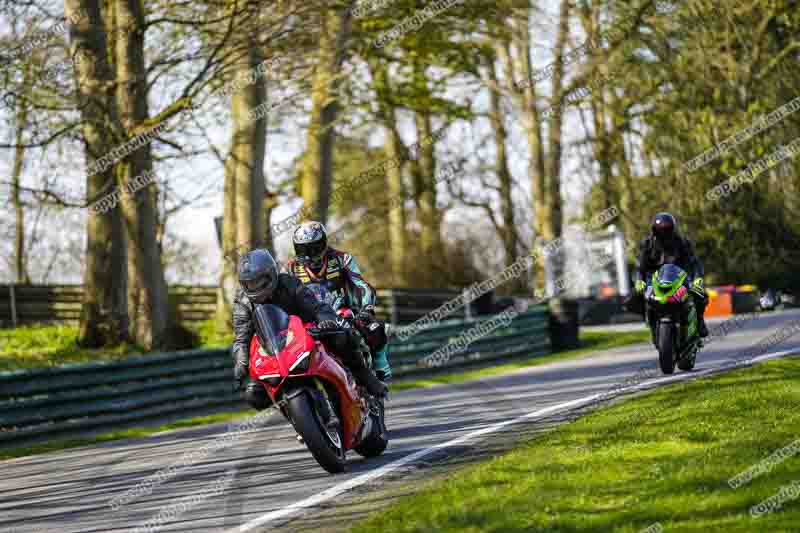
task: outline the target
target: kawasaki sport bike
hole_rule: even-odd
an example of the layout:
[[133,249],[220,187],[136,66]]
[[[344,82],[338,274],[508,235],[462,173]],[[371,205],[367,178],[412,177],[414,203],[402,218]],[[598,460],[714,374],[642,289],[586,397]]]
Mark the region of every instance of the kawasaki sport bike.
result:
[[659,364],[663,374],[673,374],[676,365],[682,370],[687,371],[694,368],[698,351],[703,346],[699,335],[697,311],[693,298],[690,297],[686,272],[675,264],[663,264],[649,281],[645,293],[646,319],[651,331],[653,341],[659,353]]

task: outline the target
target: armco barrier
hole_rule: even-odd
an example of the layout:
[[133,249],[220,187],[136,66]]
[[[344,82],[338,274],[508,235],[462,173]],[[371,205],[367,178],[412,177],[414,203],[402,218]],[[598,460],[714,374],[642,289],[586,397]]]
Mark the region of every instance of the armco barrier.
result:
[[[26,442],[75,436],[92,431],[108,431],[125,424],[142,422],[176,414],[190,416],[200,411],[219,406],[245,405],[232,388],[232,371],[229,349],[188,351],[132,357],[124,360],[0,373],[0,446],[16,446]],[[452,367],[519,356],[535,356],[549,353],[548,314],[544,306],[536,306],[517,316],[509,323],[470,344],[464,352],[455,354],[441,366]],[[405,376],[432,372],[423,362],[424,358],[481,321],[447,320],[402,342],[391,339],[390,356],[395,376]]]

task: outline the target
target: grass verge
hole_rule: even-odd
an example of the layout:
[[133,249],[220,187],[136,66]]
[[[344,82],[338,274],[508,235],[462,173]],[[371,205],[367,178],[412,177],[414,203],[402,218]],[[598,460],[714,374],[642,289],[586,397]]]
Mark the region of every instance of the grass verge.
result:
[[129,344],[121,344],[113,348],[93,349],[80,348],[77,344],[78,330],[77,326],[65,325],[36,325],[22,326],[12,329],[0,329],[0,371],[5,371],[58,366],[62,364],[91,362],[101,360],[118,359],[143,353],[139,347]]
[[[392,390],[404,390],[421,387],[427,387],[439,384],[462,382],[490,375],[495,375],[531,366],[543,364],[557,360],[585,356],[600,350],[624,346],[648,340],[650,335],[646,332],[582,332],[580,336],[582,345],[579,349],[554,353],[546,356],[519,360],[480,370],[454,371],[430,378],[399,382],[392,384]],[[241,411],[220,413],[208,416],[194,417],[154,427],[145,427],[107,433],[91,437],[77,439],[61,440],[6,450],[0,450],[0,460],[44,453],[127,438],[142,437],[173,429],[193,427],[218,422],[226,422],[254,415],[253,409],[246,409]]]
[[[57,366],[65,364],[121,359],[131,356],[146,353],[142,348],[132,344],[124,343],[110,348],[90,349],[82,348],[77,344],[78,334],[78,326],[64,324],[54,325],[41,324],[24,326],[12,329],[0,329],[0,371],[6,371]],[[213,319],[193,325],[191,331],[196,337],[195,348],[225,347],[232,343],[233,335],[218,335]]]
[[672,385],[651,393],[593,413],[495,459],[461,469],[445,479],[429,483],[414,495],[408,496],[354,524],[351,530],[365,533],[389,531],[406,532],[537,532],[626,533],[650,531],[710,532],[797,532],[800,521],[800,499],[784,501],[783,508],[757,518],[750,516],[751,508],[783,490],[783,495],[800,494],[800,456],[794,455],[736,490],[728,486],[728,480],[788,445],[800,446],[800,358],[770,362],[704,380]]

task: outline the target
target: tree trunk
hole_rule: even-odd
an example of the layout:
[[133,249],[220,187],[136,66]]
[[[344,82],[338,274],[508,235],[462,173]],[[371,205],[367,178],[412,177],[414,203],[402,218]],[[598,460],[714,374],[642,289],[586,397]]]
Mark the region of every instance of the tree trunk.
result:
[[395,111],[391,96],[390,78],[386,65],[375,57],[368,61],[378,99],[379,114],[385,128],[385,153],[388,163],[385,171],[386,189],[391,203],[388,207],[389,259],[393,285],[397,287],[407,286],[408,278],[405,257],[407,251],[406,224],[406,215],[403,201],[406,197],[403,181],[403,164],[408,159],[408,155],[397,130]]
[[[405,257],[407,251],[405,207],[401,204],[393,207],[388,212],[389,226],[390,252],[390,261],[394,286],[403,287],[408,285]],[[386,175],[388,196],[393,199],[406,198],[402,176],[402,165],[387,165]],[[401,161],[403,152],[400,145],[401,141],[396,133],[395,124],[391,122],[386,135],[386,156],[389,161]],[[390,109],[391,119],[394,119],[394,110]]]
[[496,157],[496,173],[498,177],[502,219],[502,226],[501,239],[503,243],[505,258],[505,265],[509,266],[516,260],[518,237],[514,215],[514,206],[512,194],[512,177],[508,166],[507,147],[507,132],[502,111],[501,100],[501,95],[498,89],[498,78],[494,57],[489,56],[487,63],[487,67],[492,84],[489,88],[489,118],[494,134]]
[[[529,152],[528,173],[531,184],[531,204],[533,209],[532,226],[534,238],[533,248],[536,249],[540,239],[544,238],[547,211],[546,190],[546,174],[547,156],[544,145],[541,120],[537,106],[538,99],[535,84],[531,53],[531,37],[529,29],[532,22],[532,13],[530,9],[514,33],[514,48],[520,53],[518,64],[514,63],[510,54],[508,41],[496,45],[497,53],[503,63],[506,74],[511,80],[518,71],[522,88],[517,90],[517,100],[521,108],[522,126],[525,132]],[[538,254],[532,278],[534,290],[544,288],[544,267],[543,256]]]
[[603,195],[603,208],[607,208],[615,203],[613,193],[613,178],[612,165],[608,134],[606,126],[606,107],[603,94],[599,89],[592,92],[590,104],[591,108],[594,132],[594,139],[592,143],[594,156],[600,167],[600,184]]
[[531,181],[532,204],[534,212],[533,229],[535,238],[543,237],[545,221],[547,211],[545,188],[546,184],[547,156],[543,140],[542,126],[537,105],[538,98],[535,84],[531,52],[531,40],[530,27],[532,23],[532,10],[528,9],[526,16],[517,27],[518,31],[514,32],[515,39],[514,48],[518,50],[520,55],[519,68],[515,69],[510,57],[506,43],[498,47],[498,52],[506,67],[507,75],[511,76],[515,70],[519,70],[523,88],[521,90],[522,124],[525,131],[529,149],[529,177]]
[[[247,251],[264,246],[268,240],[269,214],[264,212],[266,194],[263,170],[266,146],[266,116],[255,120],[251,118],[258,108],[267,101],[266,84],[262,79],[253,83],[242,83],[242,88],[231,95],[232,117],[232,133],[230,151],[225,163],[223,230],[223,259],[221,276],[217,299],[217,330],[228,331],[232,328],[231,315],[233,301],[238,284],[237,270],[239,258]],[[246,79],[261,62],[263,58],[255,44],[248,42],[242,46],[239,57],[234,66],[234,78]]]
[[621,217],[615,224],[620,225],[623,232],[628,239],[632,238],[636,235],[637,231],[634,221],[637,220],[635,209],[636,202],[634,196],[636,190],[633,181],[633,177],[632,170],[625,144],[625,138],[623,133],[619,127],[615,125],[614,132],[615,146],[618,151],[619,157],[619,175],[618,182]]
[[238,284],[237,275],[237,268],[239,255],[236,244],[236,199],[235,162],[233,155],[229,155],[225,162],[224,177],[223,206],[222,241],[222,259],[220,281],[217,293],[216,318],[216,327],[219,332],[232,331],[232,306]]
[[[70,54],[81,59],[74,62],[76,83],[80,104],[87,168],[93,169],[95,163],[109,152],[119,138],[116,122],[113,76],[107,60],[106,36],[98,0],[65,0],[65,14],[77,23],[70,26]],[[102,213],[90,212],[87,224],[87,245],[81,320],[80,319],[79,345],[90,347],[117,344],[124,334],[119,316],[114,315],[119,301],[114,289],[119,286],[114,278],[119,274],[113,270],[115,246],[120,246],[119,235],[115,230],[116,208]],[[95,172],[87,170],[87,196],[92,202],[110,191],[114,183],[114,166]]]
[[[233,119],[234,130],[232,152],[234,160],[236,191],[236,244],[241,253],[263,246],[264,239],[262,207],[265,193],[265,185],[263,171],[266,141],[266,117],[253,121],[250,116],[258,106],[266,102],[266,90],[262,79],[246,86],[232,95]],[[237,63],[237,76],[247,76],[262,62],[256,46],[249,46],[246,54]]]
[[[562,233],[562,205],[560,188],[561,182],[562,132],[563,113],[558,112],[550,118],[548,151],[549,157],[549,165],[546,184],[547,212],[543,228],[544,238],[549,241],[559,238]],[[570,0],[562,0],[560,11],[559,29],[556,39],[554,59],[555,67],[552,79],[552,93],[553,104],[562,108],[564,68],[563,61],[564,49],[568,38],[569,28]],[[561,253],[555,253],[556,276],[560,275]]]
[[[113,276],[113,303],[114,315],[119,324],[124,338],[129,339],[128,300],[128,290],[127,253],[126,238],[121,213],[121,208],[118,204],[111,210],[112,218],[112,244],[111,271],[117,274]],[[103,8],[104,16],[104,24],[106,31],[106,45],[110,71],[115,77],[116,69],[116,60],[115,55],[117,34],[116,29],[116,6],[113,0],[104,0]],[[118,121],[118,117],[115,110],[114,120],[117,131],[122,131]],[[116,182],[112,182],[109,186],[114,187]]]
[[416,111],[415,116],[417,131],[417,138],[420,143],[419,157],[416,164],[419,174],[418,182],[421,186],[417,193],[419,201],[421,232],[421,252],[427,257],[434,256],[440,248],[441,235],[440,230],[440,218],[437,208],[435,142],[420,142],[424,139],[430,139],[432,135],[431,115],[423,111]]
[[[170,321],[167,288],[157,236],[157,208],[154,195],[146,190],[157,185],[151,183],[142,190],[141,182],[151,182],[152,164],[151,148],[148,142],[125,158],[118,167],[118,186],[121,193],[121,208],[127,244],[129,336],[148,351],[165,346]],[[144,56],[145,19],[142,2],[136,0],[116,0],[116,13],[115,54],[118,85],[117,100],[121,123],[126,132],[133,132],[149,118],[146,70]]]
[[271,222],[272,211],[278,206],[277,198],[277,194],[267,191],[264,194],[262,207],[264,216],[263,219],[264,229],[265,227],[263,247],[264,247],[270,250],[274,250],[274,237],[272,233]]
[[[608,131],[609,109],[613,113],[612,106],[607,102],[606,93],[598,83],[597,86],[590,94],[589,100],[594,134],[591,143],[592,150],[595,159],[599,165],[599,182],[603,197],[602,203],[599,207],[604,209],[609,208],[617,204],[615,180],[613,169],[611,132]],[[592,10],[585,4],[581,9],[580,16],[586,36],[587,42],[599,42],[598,27],[599,10]],[[597,47],[593,59],[598,66],[594,72],[590,73],[590,77],[599,76],[611,60],[608,53],[603,47]]]
[[25,99],[20,99],[15,122],[15,141],[16,145],[13,163],[11,181],[11,199],[15,214],[15,236],[14,251],[16,282],[20,284],[29,284],[30,280],[25,258],[25,240],[24,211],[20,196],[20,180],[22,172],[25,153],[23,133],[27,125],[29,108]]
[[322,9],[319,43],[318,58],[312,83],[312,106],[301,186],[305,206],[313,206],[312,212],[315,219],[325,223],[327,219],[333,172],[333,153],[335,137],[335,124],[338,108],[338,88],[340,81],[340,67],[343,61],[350,32],[351,19],[350,10],[339,10],[326,7]]

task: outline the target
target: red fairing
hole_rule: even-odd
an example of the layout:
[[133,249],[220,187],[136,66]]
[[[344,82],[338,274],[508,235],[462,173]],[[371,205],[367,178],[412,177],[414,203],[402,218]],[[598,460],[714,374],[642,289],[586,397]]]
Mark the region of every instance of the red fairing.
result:
[[[357,438],[368,414],[366,404],[360,396],[355,382],[352,376],[343,366],[336,357],[329,353],[322,343],[313,339],[306,329],[312,324],[303,324],[299,317],[291,315],[286,333],[287,339],[284,349],[275,357],[265,353],[261,348],[258,336],[254,335],[251,342],[250,355],[250,374],[253,379],[262,383],[273,401],[280,395],[280,391],[293,379],[315,377],[334,386],[338,394],[341,411],[345,449],[352,449],[357,444]],[[307,372],[289,373],[294,364],[307,353],[310,360]],[[274,386],[266,382],[266,378],[279,378],[280,382]]]
[[[267,354],[261,351],[261,346],[257,334],[252,337],[250,348],[250,366],[249,364],[250,375],[253,380],[263,382],[261,377],[280,376],[285,376],[280,371],[278,364],[278,359]],[[273,396],[273,391],[279,387],[272,388],[264,383],[271,397]]]
[[307,375],[319,376],[324,381],[331,383],[335,386],[340,400],[344,437],[344,447],[350,449],[357,444],[356,439],[366,418],[368,411],[358,392],[356,384],[351,374],[345,370],[340,362],[326,351],[324,347],[320,342],[319,348],[311,362]]

